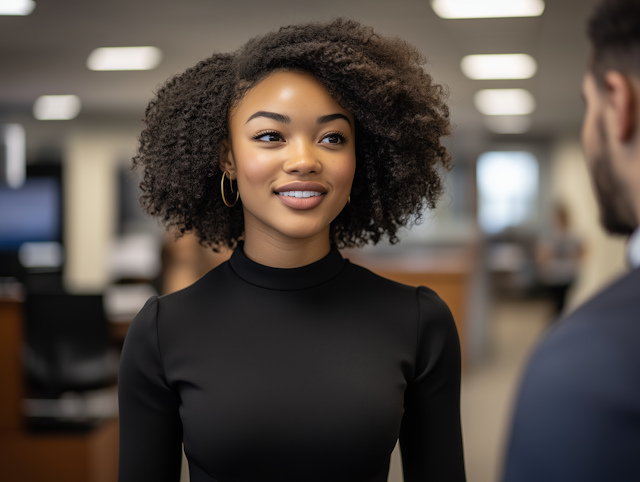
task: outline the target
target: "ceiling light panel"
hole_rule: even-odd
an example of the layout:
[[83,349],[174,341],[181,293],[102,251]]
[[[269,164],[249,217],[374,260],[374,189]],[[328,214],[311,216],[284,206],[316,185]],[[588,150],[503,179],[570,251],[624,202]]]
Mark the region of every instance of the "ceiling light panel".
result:
[[69,120],[74,118],[79,114],[81,107],[81,101],[76,95],[46,95],[38,98],[34,104],[33,111],[34,117],[39,120]]
[[543,0],[431,0],[432,7],[436,14],[442,18],[449,19],[474,18],[526,17],[540,16],[543,13],[545,5]]
[[162,53],[159,48],[148,46],[142,47],[124,47],[102,48],[95,49],[89,56],[87,60],[87,66],[90,70],[99,71],[147,70],[151,70],[158,66],[162,58]]
[[535,100],[532,94],[528,91],[524,89],[485,89],[477,92],[474,97],[474,103],[477,109],[483,114],[492,116],[499,115],[524,115],[532,113],[535,109]]
[[468,78],[477,80],[486,79],[527,79],[532,77],[537,72],[537,63],[530,55],[524,54],[493,54],[491,55],[469,55],[464,57],[461,62],[461,68],[463,72]]
[[29,0],[0,0],[0,15],[5,15],[22,16],[29,15],[34,9],[36,5],[35,1]]

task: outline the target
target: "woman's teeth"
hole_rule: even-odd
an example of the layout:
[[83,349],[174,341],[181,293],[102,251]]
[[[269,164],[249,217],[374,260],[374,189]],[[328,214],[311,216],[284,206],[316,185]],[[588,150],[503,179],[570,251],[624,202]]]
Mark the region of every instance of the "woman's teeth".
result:
[[305,198],[319,196],[323,193],[311,191],[287,191],[285,192],[279,192],[278,194],[282,196],[286,196],[300,198]]

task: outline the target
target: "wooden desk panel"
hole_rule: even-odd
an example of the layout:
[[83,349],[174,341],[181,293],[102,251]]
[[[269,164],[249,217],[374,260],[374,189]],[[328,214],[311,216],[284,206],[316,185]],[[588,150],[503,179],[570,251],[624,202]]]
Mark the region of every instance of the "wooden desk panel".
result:
[[22,354],[22,346],[23,336],[21,323],[23,306],[21,302],[8,300],[0,300],[0,383],[2,387],[2,394],[0,398],[0,430],[18,430],[22,428],[22,420],[20,416],[21,404],[23,397]]
[[2,480],[14,482],[32,482],[36,481],[57,482],[116,482],[118,467],[118,445],[119,427],[117,418],[103,422],[98,428],[86,434],[32,434],[20,431],[0,431],[0,464],[2,468]]

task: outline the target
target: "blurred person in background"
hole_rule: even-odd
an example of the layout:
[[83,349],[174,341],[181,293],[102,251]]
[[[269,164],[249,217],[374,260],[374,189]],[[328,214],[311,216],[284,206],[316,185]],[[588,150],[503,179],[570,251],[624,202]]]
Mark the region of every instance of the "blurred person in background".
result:
[[185,288],[194,283],[209,271],[229,259],[231,252],[226,249],[222,249],[217,252],[201,245],[196,235],[192,233],[182,235],[173,233],[167,233],[161,251],[162,270],[160,278],[161,294],[165,295]]
[[540,282],[544,285],[554,304],[554,319],[557,320],[564,310],[568,293],[576,279],[578,274],[579,264],[583,254],[583,247],[580,238],[571,231],[569,213],[565,206],[557,203],[554,210],[554,227],[550,235],[540,240],[536,248],[536,257]]
[[360,246],[386,238],[397,242],[396,232],[427,206],[433,208],[444,187],[438,167],[451,167],[451,157],[440,140],[451,132],[445,92],[423,68],[424,58],[416,49],[400,39],[383,37],[354,21],[338,19],[331,22],[293,25],[251,40],[234,54],[216,54],[166,82],[148,106],[135,165],[144,170],[142,202],[147,211],[183,233],[192,231],[207,247],[235,249],[230,259],[184,290],[150,299],[132,322],[123,349],[119,378],[120,422],[120,481],[179,481],[183,440],[192,482],[223,481],[387,481],[391,453],[399,437],[406,481],[461,482],[465,480],[460,419],[460,349],[455,323],[446,304],[430,289],[405,286],[380,277],[343,259],[337,248]]
[[583,148],[600,208],[601,222],[609,232],[630,237],[627,252],[631,272],[611,285],[554,327],[540,345],[530,362],[521,387],[514,416],[504,478],[506,482],[628,481],[640,479],[640,231],[637,227],[640,223],[640,0],[605,0],[598,5],[589,23],[588,31],[592,46],[590,65],[584,77],[583,90],[586,106],[582,135]]

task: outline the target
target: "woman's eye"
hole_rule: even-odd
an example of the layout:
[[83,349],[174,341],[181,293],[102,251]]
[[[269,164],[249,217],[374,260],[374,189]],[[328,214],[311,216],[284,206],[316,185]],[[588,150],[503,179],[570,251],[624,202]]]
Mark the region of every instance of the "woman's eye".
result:
[[330,134],[326,136],[321,140],[321,143],[326,143],[339,144],[344,142],[345,140],[343,136],[339,134]]
[[265,133],[254,138],[258,140],[265,142],[275,142],[282,141],[282,137],[277,133]]

